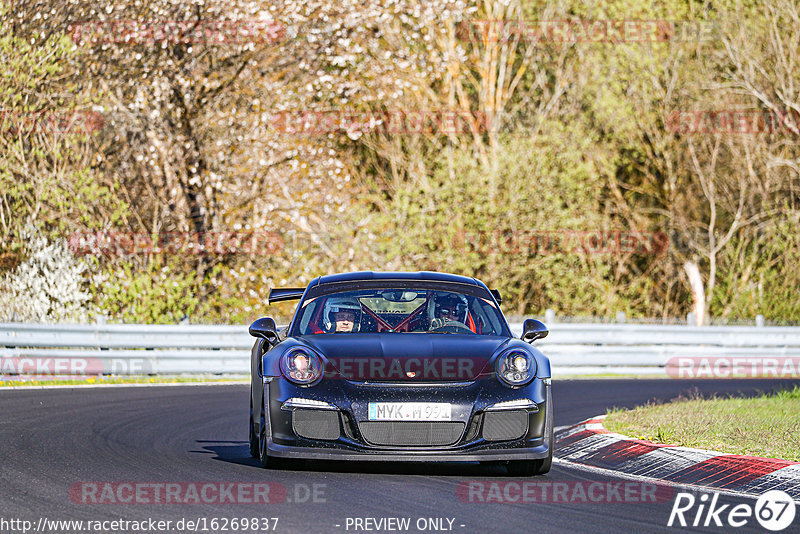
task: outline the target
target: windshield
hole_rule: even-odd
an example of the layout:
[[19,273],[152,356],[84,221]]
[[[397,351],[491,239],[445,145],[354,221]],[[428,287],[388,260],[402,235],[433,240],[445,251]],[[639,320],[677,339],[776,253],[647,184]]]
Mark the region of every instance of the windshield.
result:
[[430,333],[486,335],[507,335],[502,315],[489,294],[478,296],[458,291],[413,287],[365,289],[327,293],[319,296],[310,296],[300,304],[299,321],[295,329],[297,335],[367,333]]

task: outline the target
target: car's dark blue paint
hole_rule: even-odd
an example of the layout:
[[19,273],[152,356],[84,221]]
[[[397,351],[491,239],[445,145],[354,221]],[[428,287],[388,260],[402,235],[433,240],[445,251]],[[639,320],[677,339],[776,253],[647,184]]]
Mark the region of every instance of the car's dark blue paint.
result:
[[311,348],[325,360],[334,360],[333,367],[336,368],[335,360],[345,358],[373,358],[380,357],[398,360],[402,362],[412,358],[419,359],[448,356],[470,358],[476,361],[481,359],[487,364],[473,374],[472,380],[480,374],[494,374],[494,361],[501,352],[511,348],[522,348],[532,353],[537,363],[537,378],[551,378],[549,359],[536,348],[517,339],[497,336],[485,336],[402,333],[388,334],[378,334],[319,335],[301,336],[289,338],[280,344],[285,350],[267,352],[263,357],[264,377],[280,377],[279,359],[290,347],[299,346]]
[[[252,351],[251,451],[260,446],[262,461],[266,466],[269,457],[387,460],[476,461],[521,460],[508,465],[527,466],[523,473],[547,472],[552,458],[552,409],[549,361],[540,351],[510,334],[499,336],[429,333],[366,333],[294,335],[291,325],[274,345],[259,338]],[[383,402],[447,402],[452,405],[452,422],[464,422],[464,431],[459,440],[451,444],[430,446],[375,445],[362,435],[361,424],[368,422],[368,403]],[[342,290],[359,285],[414,283],[438,285],[451,284],[470,288],[484,299],[497,302],[484,284],[473,278],[433,272],[405,273],[362,272],[315,277],[303,293],[298,309],[308,297],[333,288]],[[405,369],[415,363],[449,358],[473,365],[454,376],[372,376],[353,375],[340,368],[355,360],[364,359],[396,362]],[[340,434],[337,439],[308,439],[296,433],[292,423],[295,411],[281,407],[291,398],[321,401],[331,404],[339,416]],[[518,418],[527,418],[527,430],[508,440],[486,440],[483,435],[485,422],[494,415],[485,410],[498,402],[530,400],[535,405],[516,412]],[[322,359],[326,371],[322,379],[310,386],[298,385],[281,375],[280,357],[297,346],[312,351]],[[536,376],[526,385],[511,387],[500,381],[496,373],[496,359],[513,348],[529,352],[536,361]]]
[[[476,279],[452,274],[423,271],[414,273],[402,272],[380,272],[366,271],[322,276],[312,280],[301,297],[301,303],[296,310],[287,330],[295,337],[300,334],[297,325],[299,319],[302,303],[312,296],[358,288],[377,287],[395,287],[407,285],[412,285],[416,282],[424,282],[431,287],[436,287],[442,289],[448,289],[469,294],[478,294],[487,300],[494,302],[499,311],[499,303],[484,283]],[[507,322],[503,316],[502,323],[506,335],[511,336]]]
[[363,271],[327,275],[316,278],[309,283],[309,288],[313,287],[318,284],[325,284],[341,282],[347,282],[367,280],[394,280],[417,281],[430,281],[453,282],[486,287],[485,285],[474,278],[458,275],[445,273],[425,271],[415,272],[385,272]]
[[[453,404],[453,418],[467,421],[490,405],[508,399],[508,393],[494,386],[497,381],[495,377],[484,377],[473,382],[458,386],[407,386],[392,388],[380,385],[366,386],[342,380],[323,380],[313,388],[302,388],[284,380],[275,380],[265,385],[265,396],[270,399],[271,440],[270,449],[276,456],[338,459],[337,451],[364,455],[364,459],[397,459],[398,453],[417,460],[456,461],[495,460],[509,459],[505,452],[513,451],[516,459],[545,457],[548,451],[545,441],[545,409],[529,414],[529,430],[523,438],[504,442],[488,442],[479,437],[456,445],[441,447],[422,447],[404,448],[371,445],[366,447],[359,439],[341,438],[335,442],[322,442],[300,438],[292,433],[291,412],[281,410],[282,403],[289,398],[301,396],[329,402],[350,413],[355,421],[367,420],[367,403],[373,401],[412,402],[449,402]],[[527,386],[515,391],[515,398],[524,396],[533,400],[544,407],[547,403],[548,394],[542,380],[535,380]],[[306,448],[292,454],[292,447]],[[353,432],[359,438],[358,426],[354,425]],[[318,449],[315,454],[309,454],[309,449]]]

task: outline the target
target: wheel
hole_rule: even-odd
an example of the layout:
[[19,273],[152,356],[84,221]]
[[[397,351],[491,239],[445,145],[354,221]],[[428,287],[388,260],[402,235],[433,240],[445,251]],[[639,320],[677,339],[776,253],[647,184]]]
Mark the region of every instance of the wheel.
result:
[[251,393],[250,402],[249,431],[249,447],[250,453],[253,458],[259,458],[259,441],[258,437],[255,432],[254,427],[253,414],[252,399],[252,395]]
[[547,437],[548,445],[548,456],[542,459],[521,461],[510,461],[507,466],[508,473],[513,476],[525,476],[542,475],[548,473],[551,469],[553,457],[554,443],[552,397],[548,388],[546,416],[546,424],[545,433]]
[[550,471],[552,465],[554,450],[554,413],[551,389],[552,386],[547,386],[546,429],[546,433],[548,436],[548,456],[540,461],[541,463],[537,466],[535,474],[544,474]]
[[507,466],[508,473],[512,476],[531,476],[537,473],[539,465],[543,460],[527,460],[525,461],[510,461]]
[[258,459],[260,463],[263,468],[271,468],[271,459],[267,453],[267,449],[266,430],[262,429],[260,433],[259,446],[259,452]]
[[263,404],[261,409],[258,445],[258,454],[257,456],[260,463],[263,468],[267,468],[272,467],[272,459],[269,457],[267,449],[266,420],[263,406]]
[[266,428],[264,422],[264,417],[261,418],[262,423],[260,428],[258,444],[258,459],[260,463],[263,468],[267,468],[271,467],[271,460],[267,452],[267,447]]
[[546,458],[534,460],[516,461],[509,461],[507,468],[509,475],[514,476],[525,476],[542,475],[547,473],[550,471],[552,463],[552,452]]
[[549,452],[547,457],[543,459],[537,461],[538,463],[535,469],[534,474],[539,475],[548,473],[551,469],[553,457],[553,445],[552,426],[552,422],[550,425]]

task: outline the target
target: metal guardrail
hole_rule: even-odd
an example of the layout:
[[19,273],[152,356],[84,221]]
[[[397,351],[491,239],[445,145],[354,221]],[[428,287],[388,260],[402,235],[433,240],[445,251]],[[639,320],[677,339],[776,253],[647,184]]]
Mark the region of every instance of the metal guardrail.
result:
[[[0,323],[0,374],[72,375],[105,373],[122,375],[210,373],[215,374],[248,374],[250,351],[255,340],[247,333],[247,326],[197,325],[52,325],[13,323]],[[800,327],[707,327],[613,324],[594,324],[552,323],[549,336],[534,344],[550,357],[554,374],[619,373],[663,374],[666,363],[676,357],[800,358]],[[520,335],[522,324],[516,323],[510,325],[515,335]]]

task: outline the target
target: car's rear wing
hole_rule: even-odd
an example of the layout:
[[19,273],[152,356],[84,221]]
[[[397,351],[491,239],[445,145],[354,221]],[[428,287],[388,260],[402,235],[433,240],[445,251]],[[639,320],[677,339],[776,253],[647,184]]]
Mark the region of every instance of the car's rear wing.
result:
[[292,300],[297,300],[301,298],[305,291],[305,288],[271,288],[268,298],[269,303]]

